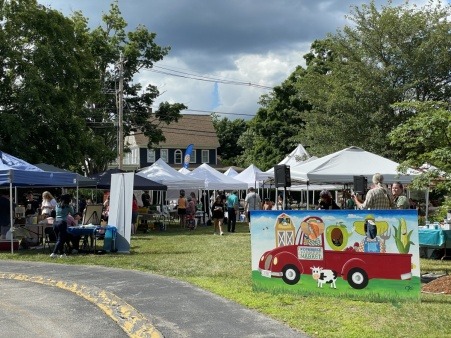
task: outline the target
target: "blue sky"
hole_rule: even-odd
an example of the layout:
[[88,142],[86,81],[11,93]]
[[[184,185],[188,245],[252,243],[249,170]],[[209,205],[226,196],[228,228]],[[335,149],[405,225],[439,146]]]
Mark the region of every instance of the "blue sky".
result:
[[[215,110],[230,118],[238,117],[248,119],[256,113],[260,96],[269,92],[272,87],[279,84],[289,76],[296,66],[305,64],[302,56],[308,52],[311,43],[316,39],[322,39],[329,33],[333,33],[347,23],[345,17],[349,12],[350,4],[369,3],[365,1],[331,0],[326,1],[296,0],[189,0],[118,0],[119,7],[130,29],[135,29],[139,23],[157,34],[156,42],[163,46],[171,46],[171,53],[162,61],[157,63],[154,71],[146,71],[139,74],[136,79],[145,85],[151,83],[157,86],[162,94],[158,101],[180,102],[188,106],[191,112]],[[101,22],[101,14],[108,11],[111,1],[99,0],[38,0],[38,2],[69,15],[74,11],[79,10],[88,18],[91,26],[98,26]],[[427,0],[416,0],[409,3],[420,5],[426,4]],[[394,4],[402,4],[405,0],[393,0]],[[377,0],[376,4],[385,4],[388,2]]]

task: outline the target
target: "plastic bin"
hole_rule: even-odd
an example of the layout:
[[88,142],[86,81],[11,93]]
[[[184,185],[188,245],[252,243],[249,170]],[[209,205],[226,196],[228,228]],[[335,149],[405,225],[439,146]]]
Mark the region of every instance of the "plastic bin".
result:
[[108,225],[105,229],[104,243],[103,250],[111,252],[116,252],[116,241],[117,229],[115,226]]

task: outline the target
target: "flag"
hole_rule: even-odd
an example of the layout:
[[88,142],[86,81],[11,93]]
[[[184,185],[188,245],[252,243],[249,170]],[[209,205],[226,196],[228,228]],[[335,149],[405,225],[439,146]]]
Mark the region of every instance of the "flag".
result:
[[192,152],[194,146],[193,144],[189,144],[185,151],[184,162],[183,167],[186,169],[188,169]]

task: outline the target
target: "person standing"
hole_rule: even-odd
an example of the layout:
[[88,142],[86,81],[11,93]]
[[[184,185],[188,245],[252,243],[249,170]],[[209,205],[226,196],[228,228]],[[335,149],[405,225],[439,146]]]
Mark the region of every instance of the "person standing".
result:
[[146,208],[150,206],[150,196],[149,191],[145,190],[142,195],[141,197],[142,201],[143,207],[147,207]]
[[137,199],[135,195],[136,194],[133,194],[132,203],[132,209],[131,228],[131,232],[132,234],[136,234],[137,228],[137,224],[138,211],[139,209]]
[[272,210],[273,206],[272,200],[271,202],[269,198],[265,198],[264,201],[262,208],[264,210]]
[[248,189],[248,193],[245,198],[245,209],[248,221],[250,226],[251,219],[250,212],[251,211],[257,210],[261,210],[261,204],[262,204],[260,196],[255,192],[255,188],[251,187]]
[[30,190],[27,194],[25,204],[26,207],[25,216],[34,215],[36,214],[37,210],[39,207],[39,202],[34,199],[34,195]]
[[71,196],[66,194],[61,196],[60,201],[55,208],[55,212],[56,216],[53,225],[53,227],[57,240],[53,251],[50,255],[51,258],[55,258],[60,254],[59,258],[65,257],[64,249],[64,245],[67,241],[67,216],[74,213],[73,207],[71,205]]
[[372,179],[373,185],[366,195],[365,201],[362,202],[356,195],[351,195],[358,209],[391,209],[393,202],[391,197],[387,190],[383,185],[383,175],[379,173],[374,174]]
[[351,196],[351,195],[350,191],[346,190],[344,191],[343,191],[341,208],[344,209],[355,209],[355,203]]
[[237,191],[234,190],[227,198],[226,202],[227,206],[228,220],[228,232],[232,232],[233,233],[235,232],[236,222],[236,218],[239,211],[239,201],[237,195]]
[[47,217],[52,216],[52,211],[56,210],[57,202],[53,196],[49,191],[44,191],[42,195],[41,214]]
[[394,200],[394,208],[397,209],[409,209],[410,207],[410,203],[408,197],[403,194],[404,188],[403,190],[403,185],[399,182],[394,182],[391,189]]
[[212,216],[214,224],[214,232],[215,236],[216,234],[223,235],[222,227],[224,216],[224,205],[222,199],[220,195],[217,195],[211,209],[212,213]]
[[193,202],[196,207],[197,205],[197,198],[195,192],[191,192],[190,195],[191,199]]
[[196,209],[194,201],[191,196],[190,194],[186,199],[187,200],[186,213],[186,224],[189,229],[192,230],[196,228],[195,217]]
[[187,201],[185,197],[185,193],[182,189],[180,192],[180,196],[178,199],[177,206],[178,216],[179,214],[180,226],[183,228],[185,228],[186,222],[186,215]]

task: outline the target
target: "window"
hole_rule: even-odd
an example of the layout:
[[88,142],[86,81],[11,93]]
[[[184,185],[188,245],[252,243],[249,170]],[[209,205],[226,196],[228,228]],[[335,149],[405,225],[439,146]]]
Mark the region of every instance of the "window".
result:
[[176,164],[181,164],[182,162],[182,154],[183,154],[181,150],[180,149],[176,149],[178,150],[175,150],[174,157],[175,155],[174,162]]
[[191,156],[190,159],[190,163],[196,163],[196,150],[192,150]]
[[155,161],[155,150],[153,149],[147,149],[147,163],[154,163]]
[[209,163],[209,150],[202,150],[201,157],[202,155],[201,162],[204,163]]
[[128,152],[124,154],[123,164],[130,165],[135,165],[139,163],[139,148],[133,148]]
[[168,163],[168,149],[160,149],[160,158],[167,163]]

